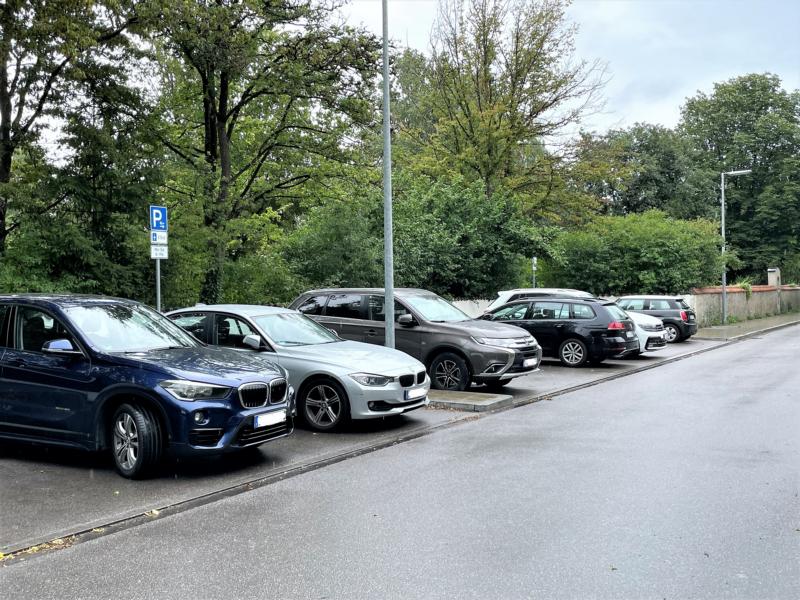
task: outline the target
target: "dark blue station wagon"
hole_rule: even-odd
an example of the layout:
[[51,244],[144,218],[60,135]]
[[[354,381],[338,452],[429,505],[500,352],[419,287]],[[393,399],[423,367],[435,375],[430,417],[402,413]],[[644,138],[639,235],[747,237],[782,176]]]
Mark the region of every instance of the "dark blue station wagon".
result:
[[158,312],[133,301],[97,296],[65,295],[0,295],[0,438],[97,450],[111,450],[117,470],[125,477],[143,477],[169,452],[174,455],[207,455],[251,447],[291,433],[293,393],[282,368],[259,356],[204,345]]

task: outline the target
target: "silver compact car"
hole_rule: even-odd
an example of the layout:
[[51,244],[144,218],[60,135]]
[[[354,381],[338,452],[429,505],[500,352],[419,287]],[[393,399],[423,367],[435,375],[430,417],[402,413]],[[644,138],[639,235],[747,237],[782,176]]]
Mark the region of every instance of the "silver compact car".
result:
[[350,419],[369,419],[401,414],[427,405],[430,382],[422,363],[401,351],[359,342],[342,340],[338,335],[295,310],[257,305],[200,305],[167,313],[168,317],[199,339],[209,344],[269,354],[270,358],[288,371],[289,382],[297,391],[297,408],[299,414],[311,428],[320,431],[336,430]]

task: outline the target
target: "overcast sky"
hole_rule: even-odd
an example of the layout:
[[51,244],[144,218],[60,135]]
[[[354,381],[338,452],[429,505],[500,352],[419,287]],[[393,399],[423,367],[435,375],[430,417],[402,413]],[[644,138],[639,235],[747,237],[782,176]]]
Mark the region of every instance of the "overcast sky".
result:
[[[625,127],[639,121],[675,126],[684,100],[700,91],[711,92],[713,83],[750,72],[769,72],[779,75],[786,90],[800,89],[800,0],[576,0],[568,10],[568,18],[579,26],[576,42],[576,56],[590,60],[597,58],[607,63],[611,79],[605,89],[605,111],[583,122],[583,128],[602,131],[612,127]],[[390,36],[400,43],[427,52],[429,36],[437,11],[437,0],[389,0]],[[362,24],[377,34],[381,33],[381,0],[352,0],[342,11],[352,25]]]

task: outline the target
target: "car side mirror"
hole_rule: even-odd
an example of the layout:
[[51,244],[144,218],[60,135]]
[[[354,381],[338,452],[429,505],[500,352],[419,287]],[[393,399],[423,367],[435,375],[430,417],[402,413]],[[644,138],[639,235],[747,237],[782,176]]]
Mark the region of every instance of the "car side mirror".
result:
[[67,339],[58,339],[45,342],[42,347],[42,353],[66,356],[83,356],[83,354],[80,350],[76,350],[71,341]]
[[400,315],[397,319],[397,323],[402,326],[407,327],[413,327],[416,323],[412,315],[407,313]]
[[254,350],[259,351],[265,348],[260,335],[250,334],[245,336],[242,340],[242,344]]

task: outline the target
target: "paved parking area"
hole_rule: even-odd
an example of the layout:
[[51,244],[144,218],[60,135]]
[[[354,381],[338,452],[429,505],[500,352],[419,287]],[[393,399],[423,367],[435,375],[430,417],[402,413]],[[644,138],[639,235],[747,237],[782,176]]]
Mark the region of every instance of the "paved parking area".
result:
[[[334,434],[318,434],[299,429],[289,438],[267,444],[250,452],[209,460],[169,463],[155,479],[134,482],[118,477],[106,457],[43,447],[0,444],[0,553],[7,553],[57,538],[139,516],[151,510],[173,506],[298,469],[307,468],[422,434],[432,429],[462,420],[478,418],[475,413],[425,408],[392,420],[356,423],[345,432]],[[719,341],[690,340],[636,359],[608,361],[598,366],[575,369],[563,367],[555,360],[546,360],[540,372],[515,380],[505,389],[518,402],[602,380],[608,377],[634,372],[638,367],[656,365],[668,359],[719,345]]]
[[436,409],[421,409],[393,419],[355,423],[344,432],[320,434],[297,428],[293,435],[239,454],[232,454],[212,459],[167,463],[158,477],[142,481],[129,481],[116,474],[109,458],[102,455],[37,446],[0,443],[0,553],[9,553],[19,549],[136,516],[155,509],[159,509],[310,465],[334,461],[339,457],[387,444],[458,420],[474,418],[474,414]]

